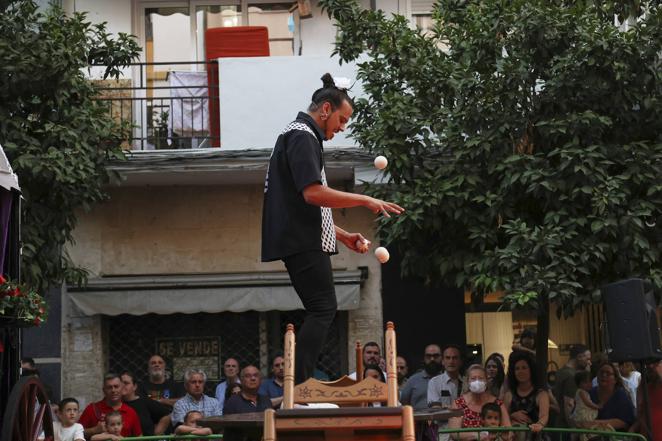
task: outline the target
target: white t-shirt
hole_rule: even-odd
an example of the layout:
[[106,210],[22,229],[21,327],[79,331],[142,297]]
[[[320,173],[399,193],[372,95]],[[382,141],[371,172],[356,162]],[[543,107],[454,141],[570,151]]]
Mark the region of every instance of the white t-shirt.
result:
[[54,422],[54,435],[55,441],[85,441],[84,433],[84,429],[82,425],[78,423],[74,423],[71,427],[63,427],[60,422]]

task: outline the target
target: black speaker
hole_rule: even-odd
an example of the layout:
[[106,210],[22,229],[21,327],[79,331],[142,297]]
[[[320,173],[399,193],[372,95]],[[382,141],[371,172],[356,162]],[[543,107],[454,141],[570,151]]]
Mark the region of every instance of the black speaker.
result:
[[660,339],[660,329],[657,321],[655,297],[650,283],[641,279],[629,279],[604,286],[601,291],[605,308],[606,320],[606,349],[610,361],[638,361],[662,359],[662,349]]

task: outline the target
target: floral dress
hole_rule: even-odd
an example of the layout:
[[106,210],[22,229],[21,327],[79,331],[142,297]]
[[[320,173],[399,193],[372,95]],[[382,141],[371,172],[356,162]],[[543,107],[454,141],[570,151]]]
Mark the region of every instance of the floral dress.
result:
[[[470,409],[464,397],[465,396],[461,396],[455,400],[455,404],[457,405],[459,409],[463,411],[462,428],[474,428],[481,427],[481,417],[480,412],[477,412]],[[496,398],[493,402],[500,406],[504,403],[500,400]]]

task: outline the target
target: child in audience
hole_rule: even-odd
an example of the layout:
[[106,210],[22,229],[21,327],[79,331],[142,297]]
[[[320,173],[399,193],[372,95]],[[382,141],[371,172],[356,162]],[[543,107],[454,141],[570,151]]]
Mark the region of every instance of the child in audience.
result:
[[594,403],[591,399],[589,394],[592,388],[591,376],[589,372],[585,371],[578,371],[575,376],[575,383],[578,388],[575,397],[575,406],[572,415],[572,419],[577,426],[582,426],[584,425],[579,423],[589,423],[594,421],[597,417],[600,406]]
[[196,422],[203,417],[202,413],[198,411],[193,410],[188,412],[187,412],[184,418],[184,423],[178,426],[175,431],[175,435],[182,435],[186,434],[195,435],[210,435],[213,433],[211,429],[207,427],[199,427]]
[[[490,402],[483,405],[481,409],[481,425],[484,427],[501,427],[501,408],[496,402]],[[480,440],[485,441],[489,440],[491,441],[500,439],[501,432],[489,432],[485,431],[480,433]]]
[[60,420],[53,423],[55,441],[85,441],[83,426],[77,422],[79,415],[79,402],[74,398],[65,398],[60,401],[58,408],[58,419]]
[[123,421],[122,414],[116,410],[105,415],[104,425],[106,430],[102,433],[93,435],[91,438],[91,441],[105,441],[109,440],[113,441],[117,441],[122,439],[121,433],[123,425]]

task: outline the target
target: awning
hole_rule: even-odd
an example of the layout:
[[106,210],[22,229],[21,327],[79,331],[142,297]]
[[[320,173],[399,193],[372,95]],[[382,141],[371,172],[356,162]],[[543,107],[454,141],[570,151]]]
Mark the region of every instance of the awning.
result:
[[[68,286],[68,293],[75,305],[86,315],[102,314],[111,316],[122,314],[142,315],[151,313],[162,314],[184,313],[189,314],[203,312],[214,313],[221,312],[268,311],[277,310],[282,311],[304,309],[290,282],[287,272],[269,272],[262,273],[134,276],[114,276],[89,279],[87,285],[82,288]],[[334,270],[334,280],[339,310],[350,310],[359,308],[361,282],[367,277],[367,271],[355,270]]]

